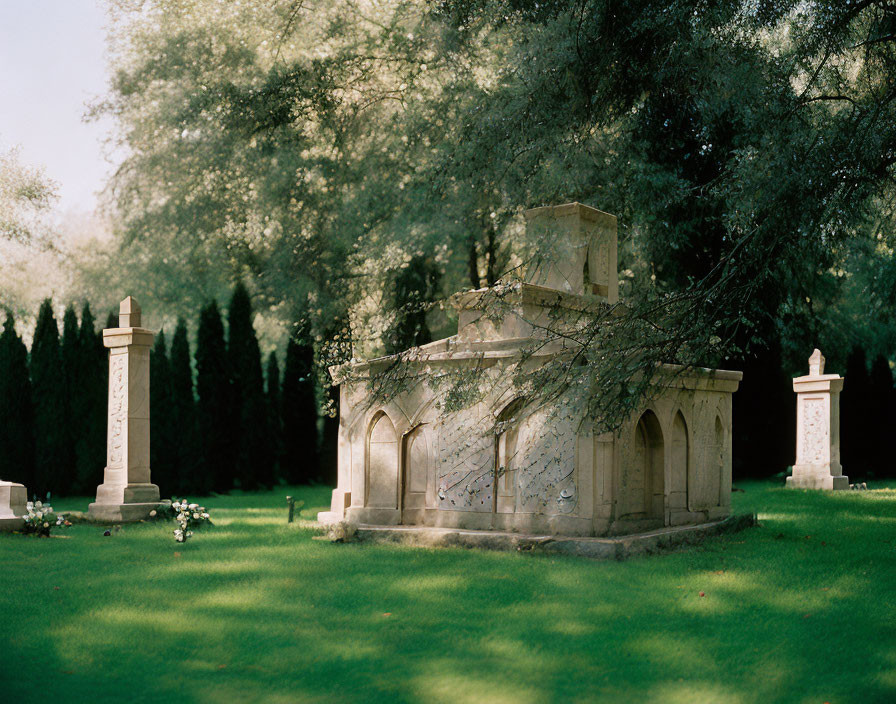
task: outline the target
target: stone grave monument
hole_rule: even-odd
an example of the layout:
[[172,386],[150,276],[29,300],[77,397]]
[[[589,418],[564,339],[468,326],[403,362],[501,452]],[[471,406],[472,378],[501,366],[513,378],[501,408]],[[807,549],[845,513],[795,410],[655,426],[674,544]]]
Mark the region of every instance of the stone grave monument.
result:
[[11,531],[20,529],[24,523],[21,517],[26,513],[27,491],[24,485],[0,480],[0,531]]
[[149,330],[141,327],[141,310],[136,300],[129,296],[120,303],[119,327],[103,330],[104,345],[110,349],[109,370],[107,457],[103,484],[98,487],[96,501],[89,506],[88,515],[96,521],[121,522],[141,520],[160,504],[159,488],[151,483],[150,464],[149,356],[154,334]]
[[[608,311],[620,304],[617,265],[617,218],[579,202],[531,209],[524,214],[533,239],[542,243],[542,249],[521,278],[493,288],[462,292],[448,300],[458,315],[458,333],[407,352],[401,367],[404,377],[397,393],[381,400],[371,393],[371,383],[395,368],[402,355],[350,362],[348,377],[340,367],[331,370],[341,385],[337,488],[332,493],[331,510],[318,515],[319,522],[383,526],[398,525],[578,536],[623,535],[668,527],[704,524],[726,519],[731,509],[732,396],[741,381],[741,372],[664,366],[658,372],[666,382],[615,434],[603,432],[598,420],[576,410],[563,399],[542,406],[531,402],[510,383],[519,363],[534,369],[569,354],[561,335],[547,343],[544,329],[574,328],[589,311]],[[468,407],[448,411],[439,380],[451,373],[480,372],[485,391]],[[504,315],[493,316],[490,302],[500,299]]]
[[793,379],[793,387],[797,395],[797,443],[796,458],[792,476],[787,478],[786,485],[791,488],[836,490],[849,489],[848,477],[843,475],[840,460],[840,393],[844,384],[844,378],[836,374],[824,374],[825,357],[816,348],[809,360],[809,374]]

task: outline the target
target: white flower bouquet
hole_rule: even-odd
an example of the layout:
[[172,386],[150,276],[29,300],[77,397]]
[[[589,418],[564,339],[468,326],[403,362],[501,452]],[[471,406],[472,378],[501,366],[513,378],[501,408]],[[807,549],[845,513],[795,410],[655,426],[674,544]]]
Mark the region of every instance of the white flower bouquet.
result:
[[174,530],[174,535],[177,542],[184,542],[192,536],[194,529],[199,529],[205,526],[212,525],[209,514],[205,508],[195,503],[190,503],[185,499],[178,502],[176,499],[172,500],[171,509],[175,520],[179,527]]
[[22,517],[24,521],[22,532],[26,534],[49,537],[53,527],[62,526],[68,527],[72,524],[61,514],[56,514],[52,507],[49,503],[45,504],[40,501],[32,502],[29,501],[26,505],[27,513]]

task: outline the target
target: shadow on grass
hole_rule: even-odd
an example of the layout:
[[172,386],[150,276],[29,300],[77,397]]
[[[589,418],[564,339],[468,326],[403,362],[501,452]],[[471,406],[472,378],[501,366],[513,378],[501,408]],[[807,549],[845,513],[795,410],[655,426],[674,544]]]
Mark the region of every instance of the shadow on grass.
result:
[[42,696],[65,696],[72,701],[148,701],[170,696],[192,701],[527,702],[579,701],[752,702],[892,701],[896,693],[893,599],[896,502],[895,491],[811,494],[752,484],[735,496],[736,510],[758,512],[763,525],[684,552],[617,563],[592,562],[575,558],[314,542],[310,529],[286,525],[286,492],[306,502],[300,517],[311,518],[329,499],[323,488],[207,499],[217,526],[182,546],[173,542],[170,523],[129,526],[108,539],[92,526],[74,526],[63,539],[0,538],[3,589],[0,595],[0,691],[26,702],[37,683]]

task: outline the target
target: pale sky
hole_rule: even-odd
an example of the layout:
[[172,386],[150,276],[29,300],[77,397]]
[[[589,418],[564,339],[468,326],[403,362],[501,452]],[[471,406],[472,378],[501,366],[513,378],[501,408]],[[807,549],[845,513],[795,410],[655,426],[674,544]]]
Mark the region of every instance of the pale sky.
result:
[[113,125],[109,119],[88,124],[83,121],[87,102],[106,93],[105,32],[106,16],[103,0],[0,0],[0,150],[19,144],[21,161],[32,166],[42,166],[49,177],[58,183],[59,211],[92,212],[96,204],[96,194],[113,168],[105,158],[104,140]]

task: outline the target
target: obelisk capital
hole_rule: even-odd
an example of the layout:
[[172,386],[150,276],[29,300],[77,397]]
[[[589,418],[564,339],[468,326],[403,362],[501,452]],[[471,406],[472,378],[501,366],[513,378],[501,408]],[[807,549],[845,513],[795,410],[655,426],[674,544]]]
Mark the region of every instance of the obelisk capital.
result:
[[119,311],[119,328],[141,327],[142,319],[142,311],[140,306],[136,299],[131,296],[127,296],[120,304]]
[[808,360],[809,364],[809,372],[810,376],[819,376],[824,375],[825,359],[820,350],[816,348]]
[[103,330],[103,345],[110,348],[135,347],[144,347],[148,348],[152,345],[154,337],[153,332],[142,327],[142,310],[136,299],[128,295],[119,305],[119,328],[110,328]]

